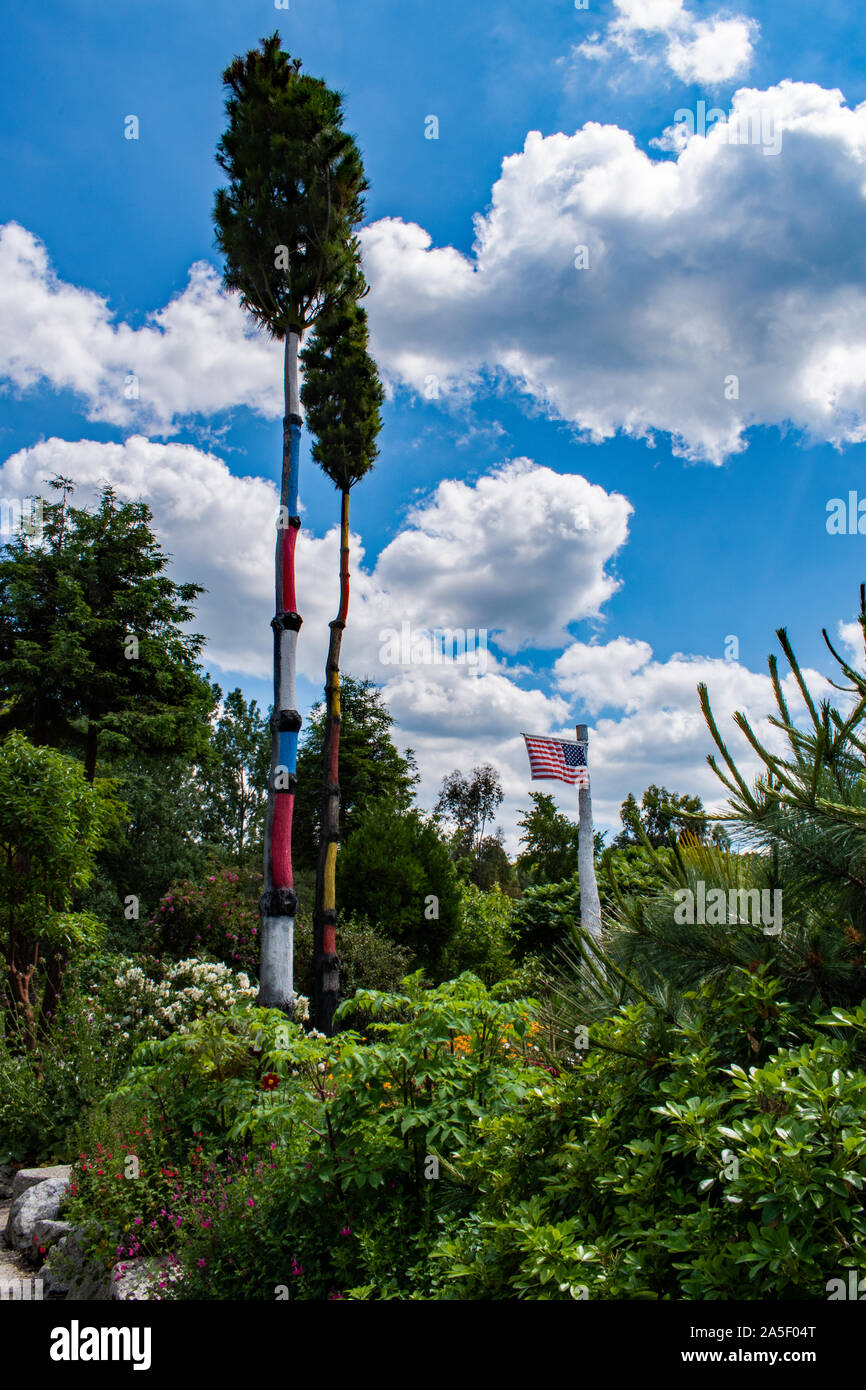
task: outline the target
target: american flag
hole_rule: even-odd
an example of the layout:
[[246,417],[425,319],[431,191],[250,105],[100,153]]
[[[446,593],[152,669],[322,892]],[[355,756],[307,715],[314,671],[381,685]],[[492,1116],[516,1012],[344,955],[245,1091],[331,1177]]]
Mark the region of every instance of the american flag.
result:
[[587,743],[524,735],[530,763],[532,780],[553,779],[588,787]]

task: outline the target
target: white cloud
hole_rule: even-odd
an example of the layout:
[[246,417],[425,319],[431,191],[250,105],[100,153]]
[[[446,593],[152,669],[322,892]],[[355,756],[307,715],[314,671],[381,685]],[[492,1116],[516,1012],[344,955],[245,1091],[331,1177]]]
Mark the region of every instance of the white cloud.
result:
[[[604,565],[624,537],[629,508],[625,499],[521,459],[480,478],[474,486],[445,482],[411,512],[406,526],[370,567],[357,537],[352,538],[352,597],[343,653],[343,669],[382,682],[402,746],[415,748],[423,778],[418,794],[422,805],[432,806],[445,773],[489,760],[500,771],[506,796],[500,817],[511,853],[518,848],[517,820],[533,789],[549,790],[567,813],[576,815],[575,790],[552,783],[531,785],[520,731],[570,736],[578,718],[591,719],[595,819],[615,828],[621,802],[630,790],[639,795],[651,781],[719,802],[720,788],[704,761],[711,746],[694,691],[699,679],[708,681],[716,714],[748,776],[756,762],[728,719],[735,707],[751,711],[762,734],[772,737],[762,717],[774,707],[769,679],[734,662],[680,654],[656,661],[648,642],[621,636],[607,642],[568,642],[567,623],[594,613],[607,594]],[[122,499],[142,497],[153,510],[157,535],[173,559],[175,577],[205,584],[195,626],[209,637],[205,656],[209,669],[266,678],[270,673],[275,485],[262,478],[233,476],[220,458],[178,443],[161,444],[136,435],[121,445],[51,439],[15,454],[0,468],[0,493],[7,498],[35,493],[54,471],[75,478],[77,503],[90,502],[101,481],[110,481]],[[553,691],[542,690],[526,668],[490,653],[486,671],[460,664],[388,666],[379,661],[382,631],[407,617],[417,626],[490,626],[495,597],[484,576],[498,574],[500,617],[513,651],[540,635],[566,646],[553,667]],[[305,525],[298,542],[298,593],[304,622],[298,647],[299,671],[316,686],[321,685],[330,619],[336,610],[338,543],[336,527],[317,537]],[[533,548],[514,538],[516,561],[505,564],[510,528],[522,519]],[[592,521],[606,539],[575,527],[575,518]],[[819,696],[827,691],[818,678],[808,672]]]
[[281,346],[270,341],[241,309],[237,297],[225,294],[216,271],[203,261],[191,266],[187,287],[137,329],[117,322],[105,298],[57,279],[44,246],[32,233],[13,221],[0,228],[0,378],[22,391],[46,383],[55,390],[70,390],[84,400],[87,418],[150,434],[171,434],[184,417],[223,411],[243,404],[270,418],[283,414]]
[[[571,623],[595,616],[619,585],[606,568],[626,539],[631,506],[626,499],[576,475],[559,475],[524,458],[501,466],[472,484],[447,480],[409,512],[407,522],[368,569],[358,537],[353,537],[351,615],[343,647],[348,668],[381,678],[394,675],[394,668],[379,662],[384,631],[408,621],[417,629],[485,628],[506,652],[528,646],[561,647]],[[234,476],[219,457],[180,443],[161,444],[136,435],[121,444],[49,439],[13,455],[0,470],[0,489],[7,498],[45,491],[44,480],[58,472],[78,483],[75,502],[88,503],[103,479],[111,482],[122,499],[142,497],[153,510],[157,531],[178,576],[204,584],[208,592],[199,602],[200,622],[209,639],[207,658],[225,669],[262,677],[269,672],[271,655],[266,629],[272,615],[274,522],[277,512],[276,486],[264,478]],[[328,624],[337,606],[337,526],[319,538],[305,525],[299,535],[297,561],[299,603],[305,622],[299,648],[299,670],[317,683],[323,670]],[[497,658],[490,652],[486,664],[495,671]],[[468,667],[458,667],[460,677],[472,677]]]
[[[608,709],[621,712],[595,719],[590,742],[594,808],[608,825],[617,822],[620,803],[629,789],[639,796],[652,781],[679,793],[700,794],[706,806],[721,810],[728,794],[705,761],[707,752],[716,752],[700,709],[696,688],[700,682],[706,683],[717,725],[747,784],[763,769],[745,737],[731,721],[735,711],[743,711],[764,746],[775,752],[786,748],[783,736],[768,723],[766,716],[777,711],[770,678],[731,660],[676,653],[664,661],[655,660],[648,643],[619,637],[608,643],[570,644],[553,666],[557,688],[589,716]],[[802,672],[816,700],[835,694],[822,674],[808,668]],[[792,674],[782,680],[784,695],[796,719],[805,709]]]
[[614,0],[616,13],[603,34],[594,35],[572,49],[572,57],[604,62],[624,55],[632,61],[653,67],[664,63],[681,81],[715,87],[743,76],[750,68],[760,27],[754,19],[720,11],[700,20],[680,0]]
[[684,82],[715,87],[745,74],[750,66],[753,55],[753,42],[757,28],[755,21],[738,18],[730,19],[716,16],[708,21],[695,23],[687,37],[673,36],[666,51],[666,61],[676,76]]
[[410,512],[405,526],[380,556],[376,568],[377,581],[394,595],[404,596],[405,616],[431,627],[470,626],[497,630],[499,646],[513,652],[524,646],[551,647],[562,645],[568,624],[596,615],[619,585],[605,567],[626,540],[631,506],[625,498],[573,474],[561,475],[520,458],[471,483],[443,480],[431,497]]
[[[374,352],[390,378],[422,394],[432,375],[443,393],[477,390],[483,374],[512,381],[553,416],[570,422],[595,442],[619,431],[652,442],[657,433],[669,434],[675,453],[718,462],[746,447],[745,431],[752,425],[789,426],[838,445],[866,439],[866,296],[863,258],[866,230],[863,166],[866,161],[866,104],[848,110],[840,92],[787,81],[766,91],[742,89],[735,95],[731,121],[715,119],[705,135],[679,133],[677,159],[655,159],[638,148],[630,132],[590,122],[573,135],[528,133],[523,151],[505,159],[486,214],[478,216],[472,255],[434,246],[426,230],[391,218],[376,222],[362,232]],[[588,248],[589,268],[575,269],[576,247]]]

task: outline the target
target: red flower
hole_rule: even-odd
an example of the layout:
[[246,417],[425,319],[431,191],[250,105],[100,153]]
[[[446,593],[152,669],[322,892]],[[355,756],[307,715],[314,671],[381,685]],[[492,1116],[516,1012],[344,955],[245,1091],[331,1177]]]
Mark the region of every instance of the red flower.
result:
[[267,1073],[262,1078],[262,1089],[266,1091],[272,1091],[278,1088],[280,1081],[279,1076],[275,1073]]

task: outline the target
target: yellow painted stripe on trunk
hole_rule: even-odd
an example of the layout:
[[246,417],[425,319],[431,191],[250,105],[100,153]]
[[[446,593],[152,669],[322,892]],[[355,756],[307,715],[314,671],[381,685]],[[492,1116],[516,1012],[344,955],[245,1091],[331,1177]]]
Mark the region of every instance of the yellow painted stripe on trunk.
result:
[[323,905],[325,909],[335,909],[335,869],[338,846],[334,841],[327,846],[324,870],[324,901]]

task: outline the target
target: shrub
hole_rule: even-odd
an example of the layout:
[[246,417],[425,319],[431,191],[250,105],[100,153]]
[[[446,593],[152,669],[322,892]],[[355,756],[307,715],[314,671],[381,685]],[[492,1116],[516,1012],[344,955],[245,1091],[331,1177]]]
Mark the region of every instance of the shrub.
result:
[[200,884],[188,879],[174,886],[161,898],[157,911],[146,925],[155,933],[157,955],[167,954],[177,959],[192,955],[209,954],[233,968],[257,977],[259,954],[258,936],[259,922],[257,899],[261,889],[262,875],[246,869],[219,868],[215,866]]
[[460,908],[457,926],[446,947],[442,968],[443,974],[453,977],[470,970],[489,987],[511,975],[514,969],[511,954],[514,938],[512,923],[514,904],[511,898],[495,887],[489,891],[483,891],[471,883],[462,883],[461,887]]

